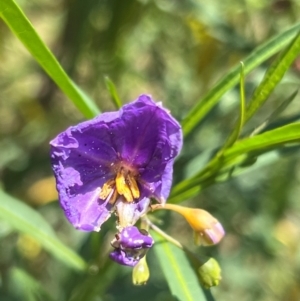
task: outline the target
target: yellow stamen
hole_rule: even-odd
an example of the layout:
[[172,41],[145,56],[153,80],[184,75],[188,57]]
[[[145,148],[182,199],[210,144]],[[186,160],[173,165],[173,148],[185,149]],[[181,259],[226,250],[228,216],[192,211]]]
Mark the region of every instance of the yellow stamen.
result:
[[115,180],[111,179],[109,180],[104,184],[100,193],[99,196],[100,199],[105,200],[114,188],[115,184]]
[[130,174],[128,174],[126,178],[127,182],[128,183],[132,194],[135,199],[140,197],[140,192],[136,181],[134,177]]
[[109,203],[113,205],[115,203],[118,196],[118,192],[117,189],[114,189],[114,191],[109,201]]
[[99,199],[106,200],[111,204],[115,203],[119,195],[122,195],[127,202],[132,203],[136,199],[140,198],[140,193],[138,185],[134,175],[128,170],[121,167],[118,171],[115,179],[111,179],[106,182],[103,186],[99,195]]
[[122,169],[117,173],[116,182],[116,186],[117,190],[120,195],[123,195],[127,202],[133,202],[133,196],[129,187],[126,182],[125,175],[124,176],[124,172]]

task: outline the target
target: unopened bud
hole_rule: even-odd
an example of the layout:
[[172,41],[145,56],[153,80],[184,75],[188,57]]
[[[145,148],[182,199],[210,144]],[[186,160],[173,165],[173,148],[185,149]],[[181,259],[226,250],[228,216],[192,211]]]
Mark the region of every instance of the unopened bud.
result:
[[219,243],[224,236],[225,232],[222,226],[217,219],[214,218],[211,214],[204,210],[200,209],[190,209],[185,211],[184,215],[186,219],[195,232],[194,236],[195,238],[195,243],[199,245],[213,245]]
[[132,280],[134,285],[145,285],[148,280],[150,276],[150,274],[148,266],[146,260],[146,256],[142,258],[141,258],[139,262],[137,263],[133,269],[132,276]]
[[205,226],[201,229],[195,230],[194,234],[194,238],[195,244],[207,246],[212,245],[218,244],[225,234],[225,232],[221,224],[214,218],[208,213],[204,210],[205,213],[209,214],[210,218],[205,217],[207,218],[201,223]]
[[199,267],[198,271],[200,280],[204,287],[208,289],[210,287],[219,285],[220,280],[222,279],[221,274],[221,269],[217,261],[213,258],[209,258],[204,264]]
[[171,204],[166,204],[163,208],[175,211],[184,216],[187,221],[195,232],[195,243],[199,245],[214,245],[220,242],[225,234],[225,232],[222,226],[219,221],[206,211],[201,209],[193,208],[187,208],[182,206]]

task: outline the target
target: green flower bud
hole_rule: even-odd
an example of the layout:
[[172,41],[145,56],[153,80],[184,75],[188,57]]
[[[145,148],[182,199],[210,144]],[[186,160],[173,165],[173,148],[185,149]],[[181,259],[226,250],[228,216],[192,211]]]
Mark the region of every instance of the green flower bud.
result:
[[146,256],[142,257],[139,262],[134,266],[132,274],[132,280],[134,285],[145,285],[148,280],[150,276],[150,272],[146,261]]
[[213,258],[209,258],[204,264],[199,267],[198,272],[200,280],[204,287],[208,289],[210,287],[219,285],[220,280],[222,279],[221,274],[221,269],[217,261]]

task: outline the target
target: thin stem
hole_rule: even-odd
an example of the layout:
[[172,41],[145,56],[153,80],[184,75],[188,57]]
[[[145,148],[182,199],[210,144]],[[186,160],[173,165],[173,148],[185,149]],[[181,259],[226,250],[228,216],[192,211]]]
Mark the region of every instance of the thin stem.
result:
[[152,205],[151,208],[152,211],[163,209],[167,210],[171,210],[179,213],[182,211],[183,207],[178,205],[172,204],[166,203],[168,204],[162,204],[164,205],[158,204]]
[[147,218],[145,216],[146,221],[151,229],[153,230],[166,240],[173,244],[179,248],[183,250],[185,250],[184,246],[178,241],[166,233],[154,224]]
[[178,241],[166,233],[150,221],[148,217],[144,216],[146,217],[141,218],[149,225],[149,227],[162,237],[167,241],[171,243],[177,247],[183,250],[192,260],[197,262],[200,263],[201,266],[203,264],[209,259],[203,256],[199,256],[195,254],[185,247]]

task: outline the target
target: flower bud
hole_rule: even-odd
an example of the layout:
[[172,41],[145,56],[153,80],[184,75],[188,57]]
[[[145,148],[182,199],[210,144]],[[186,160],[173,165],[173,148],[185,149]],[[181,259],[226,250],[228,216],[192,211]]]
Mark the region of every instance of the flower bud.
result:
[[208,219],[202,223],[205,225],[205,228],[199,230],[194,232],[194,240],[196,245],[203,245],[205,246],[214,245],[220,242],[220,241],[223,237],[225,233],[225,232],[221,224],[214,218],[210,215],[211,219]]
[[200,280],[203,286],[208,289],[209,288],[213,286],[217,286],[222,278],[221,275],[221,269],[217,261],[213,258],[209,258],[206,262],[199,267],[198,272]]
[[182,206],[171,204],[166,204],[164,208],[175,211],[184,216],[187,221],[195,232],[194,235],[195,243],[199,245],[214,245],[220,242],[223,237],[225,232],[222,226],[219,221],[206,211],[201,209],[187,208]]
[[132,280],[134,285],[145,285],[148,280],[150,276],[150,272],[146,261],[146,256],[140,259],[140,260],[135,266],[133,269],[132,276]]
[[186,209],[184,216],[188,222],[195,232],[194,234],[195,242],[196,244],[201,245],[199,244],[206,245],[213,245],[219,243],[224,236],[225,232],[222,226],[217,219],[214,218],[211,214],[204,210],[200,209]]

